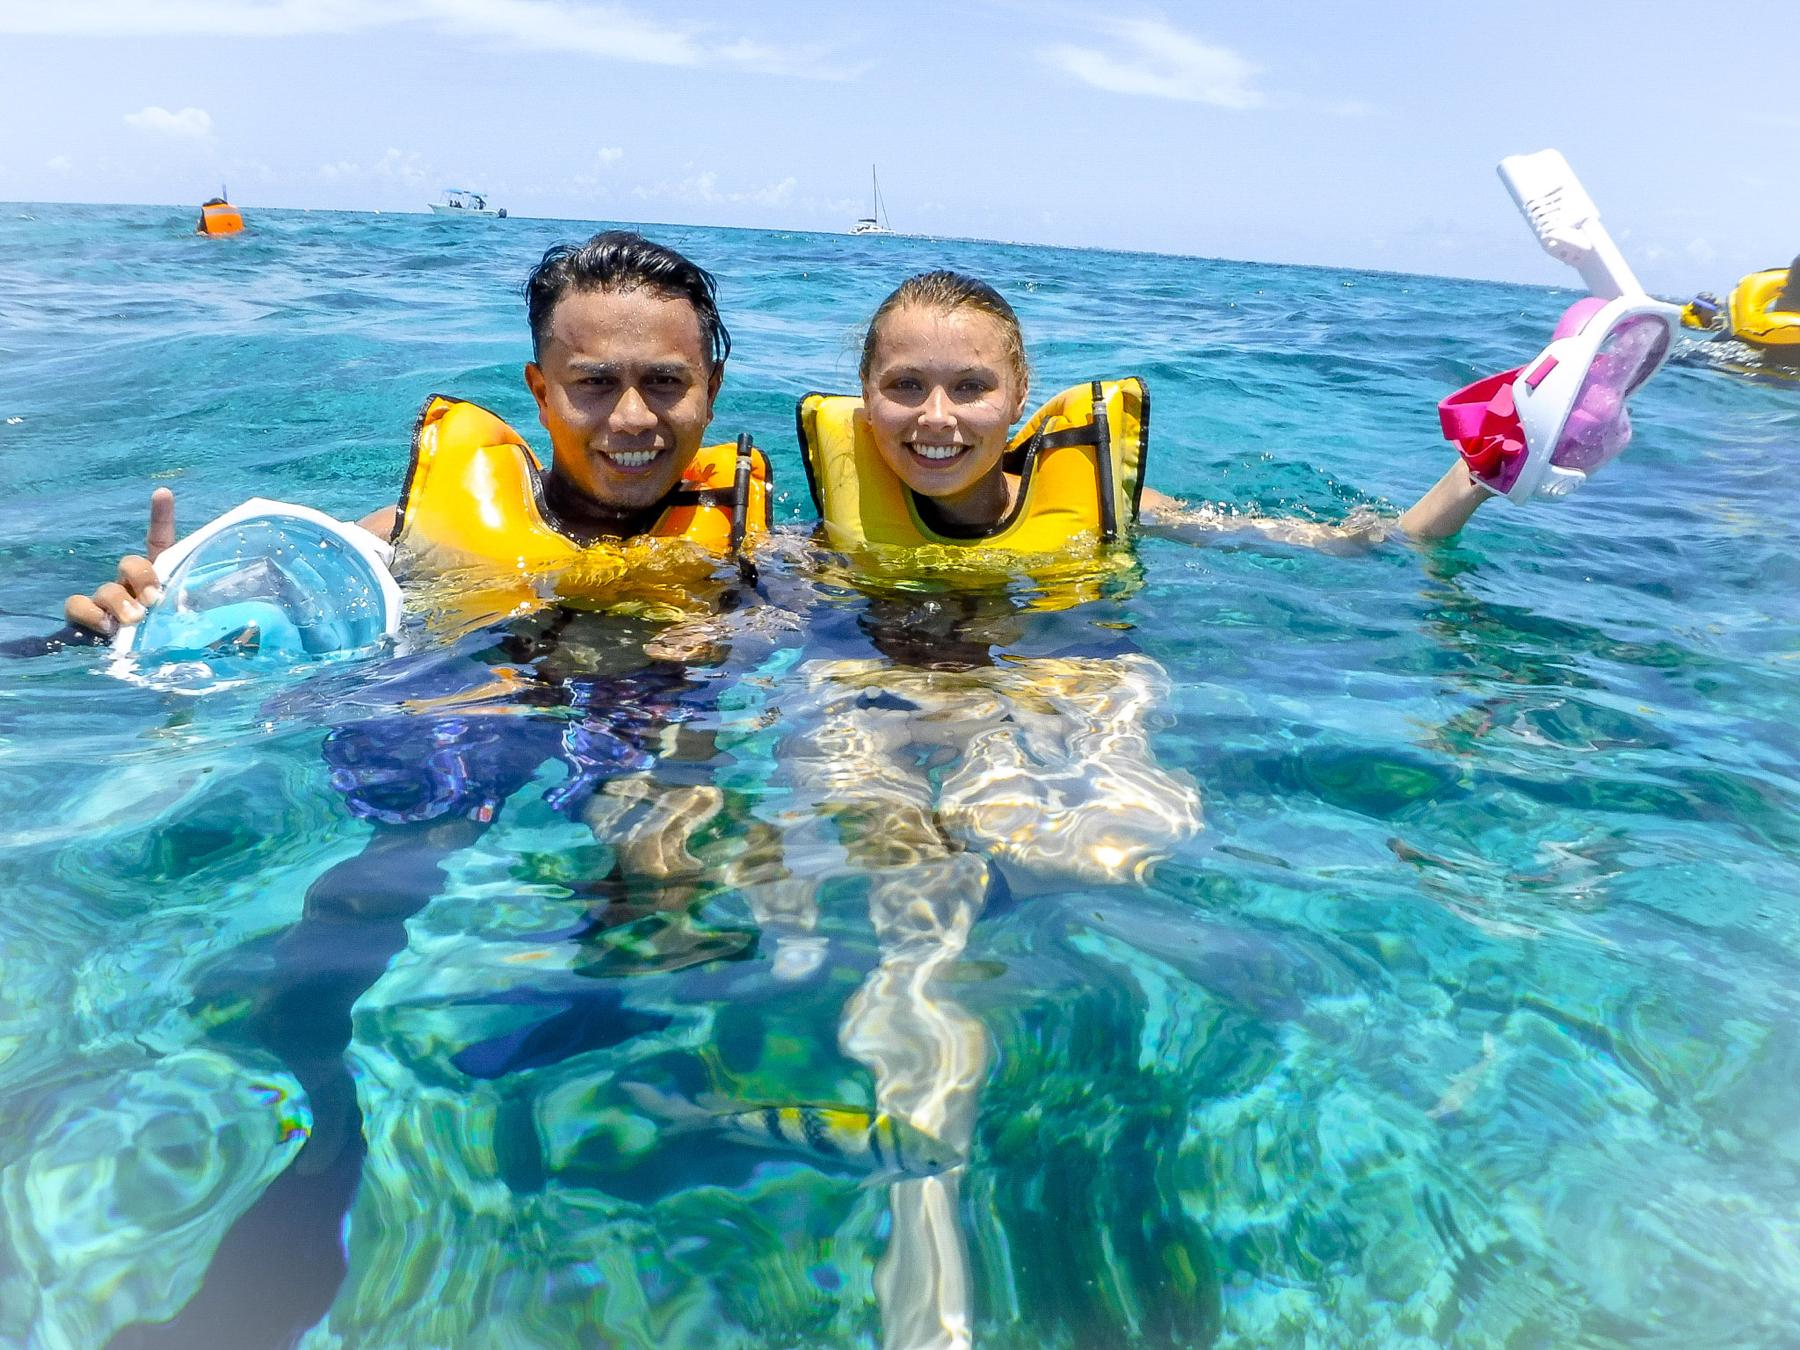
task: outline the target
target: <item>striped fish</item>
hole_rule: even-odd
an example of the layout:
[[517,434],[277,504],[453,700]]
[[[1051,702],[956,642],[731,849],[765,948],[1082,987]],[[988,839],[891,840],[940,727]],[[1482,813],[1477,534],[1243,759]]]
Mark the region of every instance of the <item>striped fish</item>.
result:
[[671,1132],[714,1129],[743,1143],[811,1156],[878,1177],[922,1177],[939,1173],[966,1162],[953,1148],[907,1121],[892,1114],[839,1105],[801,1104],[746,1106],[705,1099],[698,1103],[658,1091],[642,1083],[627,1083],[620,1086],[639,1108],[665,1121]]

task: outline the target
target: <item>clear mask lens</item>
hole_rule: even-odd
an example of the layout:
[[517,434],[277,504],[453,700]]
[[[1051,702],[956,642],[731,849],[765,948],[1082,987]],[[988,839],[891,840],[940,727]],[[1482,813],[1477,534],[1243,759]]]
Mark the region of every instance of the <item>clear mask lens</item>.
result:
[[1641,313],[1616,325],[1603,341],[1588,370],[1563,427],[1551,461],[1557,467],[1590,473],[1624,450],[1630,441],[1631,427],[1626,401],[1661,364],[1669,345],[1669,328],[1661,319]]
[[305,519],[273,516],[244,520],[203,543],[167,578],[163,597],[143,621],[135,650],[164,659],[207,659],[224,656],[280,661],[309,659],[357,650],[379,641],[385,633],[384,597],[371,565],[343,539]]

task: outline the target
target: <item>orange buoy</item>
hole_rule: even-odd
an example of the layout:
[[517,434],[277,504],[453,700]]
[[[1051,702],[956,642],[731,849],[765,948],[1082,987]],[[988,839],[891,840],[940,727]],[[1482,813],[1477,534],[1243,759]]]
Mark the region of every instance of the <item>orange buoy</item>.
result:
[[202,206],[200,219],[196,228],[197,233],[209,235],[226,235],[240,233],[245,226],[240,212],[223,197],[208,199]]

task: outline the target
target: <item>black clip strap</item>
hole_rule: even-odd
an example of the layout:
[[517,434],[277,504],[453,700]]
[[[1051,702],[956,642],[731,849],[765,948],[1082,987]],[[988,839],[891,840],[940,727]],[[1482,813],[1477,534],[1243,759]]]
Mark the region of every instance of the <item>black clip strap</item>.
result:
[[738,435],[728,550],[734,555],[740,552],[746,533],[750,483],[752,472],[752,438],[747,432]]
[[1095,435],[1096,460],[1102,541],[1110,543],[1118,538],[1113,468],[1110,443],[1110,428],[1102,383],[1097,380],[1091,383],[1091,396]]

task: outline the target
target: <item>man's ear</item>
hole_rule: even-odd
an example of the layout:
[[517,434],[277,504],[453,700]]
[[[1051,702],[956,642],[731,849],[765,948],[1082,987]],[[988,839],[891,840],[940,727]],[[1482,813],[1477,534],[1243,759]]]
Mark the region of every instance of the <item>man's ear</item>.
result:
[[724,365],[722,362],[714,366],[708,380],[708,418],[712,415],[714,405],[721,388],[724,372]]
[[523,367],[524,380],[538,406],[540,423],[549,429],[546,401],[548,392],[547,381],[541,368],[536,362],[530,362]]

